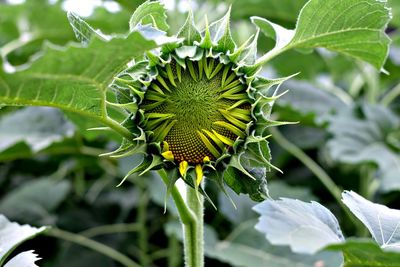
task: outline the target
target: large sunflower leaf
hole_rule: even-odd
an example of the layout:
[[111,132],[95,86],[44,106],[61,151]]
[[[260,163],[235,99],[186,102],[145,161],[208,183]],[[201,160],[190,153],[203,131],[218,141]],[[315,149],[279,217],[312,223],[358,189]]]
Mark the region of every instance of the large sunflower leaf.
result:
[[292,31],[283,28],[265,19],[257,17],[253,17],[253,22],[271,37],[271,33],[275,32],[277,43],[276,47],[258,60],[257,65],[263,64],[284,51],[295,48],[308,49],[321,47],[366,61],[378,69],[382,68],[388,54],[390,40],[384,31],[388,23],[391,18],[390,9],[386,7],[386,1],[376,0],[311,0],[302,8],[297,21],[296,29]]
[[344,238],[337,220],[333,214],[327,209],[316,202],[308,203],[292,199],[282,198],[279,200],[267,200],[255,206],[253,209],[261,215],[257,224],[256,229],[265,234],[267,239],[273,244],[278,245],[289,245],[293,251],[298,253],[313,254],[326,246],[326,245],[343,242]]
[[4,46],[0,50],[1,56],[5,57],[12,65],[19,65],[25,63],[29,57],[40,50],[44,41],[49,41],[55,44],[62,45],[74,39],[73,31],[69,25],[65,13],[62,9],[60,3],[50,4],[46,1],[34,1],[30,0],[18,5],[0,4],[0,46]]
[[20,253],[7,262],[4,266],[5,267],[40,267],[34,263],[39,260],[40,260],[37,255],[32,252],[34,251],[26,251]]
[[30,239],[43,232],[47,228],[43,227],[39,228],[32,227],[28,225],[20,225],[14,222],[10,222],[7,218],[0,214],[0,265],[2,265],[6,259],[9,254],[20,244],[26,240]]
[[328,131],[334,136],[327,144],[327,150],[331,158],[335,161],[355,165],[372,163],[376,165],[378,172],[377,174],[380,179],[380,189],[385,192],[400,189],[400,183],[399,179],[400,173],[400,149],[396,144],[396,138],[392,138],[400,130],[400,120],[393,112],[386,108],[381,106],[373,106],[364,104],[361,110],[362,116],[357,115],[357,110],[345,109],[340,112],[336,115],[329,118],[329,122]]
[[346,103],[336,95],[331,92],[322,89],[316,84],[298,80],[289,80],[280,86],[280,91],[283,92],[288,91],[275,103],[279,108],[279,113],[283,116],[283,120],[301,121],[301,123],[318,124],[322,123],[327,119],[328,115],[346,107]]
[[355,214],[358,219],[360,219],[370,232],[372,236],[383,249],[394,250],[400,252],[400,210],[391,209],[385,206],[371,202],[352,191],[345,191],[342,195],[344,204],[349,208],[351,212]]
[[344,256],[344,262],[342,267],[383,267],[381,266],[390,267],[395,267],[400,266],[400,253],[391,252],[383,250],[375,243],[369,240],[357,239],[348,239],[345,243],[337,244],[328,246],[325,250],[328,251],[342,251]]
[[233,2],[232,15],[233,18],[247,18],[251,16],[259,16],[267,18],[276,21],[283,21],[291,23],[294,25],[296,21],[298,13],[307,1],[308,0],[270,0],[267,2],[264,0],[259,0],[239,1],[229,0]]
[[7,105],[27,105],[50,106],[78,113],[98,120],[112,127],[118,127],[108,118],[105,99],[108,86],[112,81],[116,74],[126,68],[128,63],[135,57],[142,56],[144,52],[158,46],[154,41],[145,39],[139,32],[132,32],[128,37],[116,37],[109,41],[104,41],[94,37],[87,47],[71,44],[64,48],[47,47],[43,56],[36,61],[26,70],[10,74],[0,71],[0,104]]
[[28,107],[10,114],[0,117],[0,153],[20,143],[24,143],[29,147],[32,152],[37,152],[48,147],[54,143],[59,142],[74,135],[75,129],[71,123],[67,121],[59,110],[43,107],[38,108]]
[[[254,229],[255,220],[242,221],[225,239],[220,240],[213,228],[205,224],[205,255],[210,258],[229,264],[232,266],[243,267],[265,266],[272,267],[284,267],[288,266],[299,267],[313,266],[317,263],[324,263],[324,267],[335,267],[339,266],[342,260],[340,253],[334,252],[322,252],[315,255],[299,255],[291,252],[289,248],[283,247],[276,247],[272,245],[261,235]],[[165,228],[167,235],[173,235],[182,241],[183,239],[181,227],[178,222],[168,223]]]
[[1,198],[0,207],[0,213],[5,215],[10,219],[26,223],[33,223],[50,224],[54,223],[54,217],[52,213],[61,203],[67,196],[72,186],[68,180],[64,180],[60,182],[50,178],[38,178],[26,183],[9,192],[3,197]]

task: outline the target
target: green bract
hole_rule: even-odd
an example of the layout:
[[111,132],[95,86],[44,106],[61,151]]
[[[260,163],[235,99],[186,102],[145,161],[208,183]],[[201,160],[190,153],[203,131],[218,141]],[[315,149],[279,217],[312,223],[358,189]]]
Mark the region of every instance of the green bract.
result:
[[[127,123],[135,136],[135,143],[125,141],[119,149],[106,155],[119,157],[139,153],[144,154],[143,162],[128,173],[127,177],[135,172],[141,175],[149,171],[162,168],[168,171],[172,186],[177,179],[183,178],[186,183],[204,192],[199,185],[204,177],[214,180],[224,191],[224,182],[236,192],[249,194],[252,199],[259,201],[267,197],[266,173],[271,167],[266,128],[282,123],[270,120],[271,111],[274,101],[279,97],[269,91],[270,87],[281,84],[285,79],[272,80],[257,76],[260,67],[255,65],[256,61],[258,32],[246,42],[238,47],[232,38],[229,25],[230,10],[223,18],[206,26],[202,33],[197,29],[190,11],[185,23],[177,35],[180,41],[162,46],[159,50],[148,51],[143,59],[134,63],[131,67],[118,75],[112,85],[117,94],[118,104],[124,106],[131,113]],[[138,19],[132,19],[130,27],[132,31],[157,34],[157,20],[151,25],[142,25]],[[144,6],[151,4],[147,2],[137,9],[144,10]],[[135,20],[139,24],[132,24]]]

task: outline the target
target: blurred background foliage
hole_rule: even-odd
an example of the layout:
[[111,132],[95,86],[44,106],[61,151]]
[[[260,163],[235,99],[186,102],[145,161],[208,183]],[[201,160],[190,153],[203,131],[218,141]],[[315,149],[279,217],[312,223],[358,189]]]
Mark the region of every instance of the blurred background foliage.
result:
[[[103,244],[139,262],[141,266],[182,266],[181,235],[176,213],[172,204],[164,211],[165,186],[156,174],[139,177],[132,176],[123,186],[116,188],[121,178],[141,159],[133,157],[118,160],[97,156],[118,146],[118,136],[90,131],[86,129],[97,125],[88,119],[51,108],[28,107],[24,108],[4,107],[0,109],[0,212],[12,220],[37,226],[50,225],[62,231],[37,238],[23,245],[21,249],[34,247],[41,257],[40,266],[50,267],[121,266],[117,262],[94,248],[88,248],[78,242],[82,236]],[[371,200],[399,209],[400,195],[400,1],[388,0],[395,16],[387,30],[393,41],[384,74],[368,65],[322,49],[313,52],[291,51],[276,58],[263,70],[265,75],[272,78],[300,73],[282,86],[281,91],[288,91],[275,106],[274,115],[277,119],[300,122],[295,125],[280,127],[271,141],[273,161],[284,173],[272,172],[268,177],[270,195],[274,198],[291,197],[305,201],[317,200],[334,212],[347,236],[367,234],[357,232],[324,185],[317,178],[318,174],[307,162],[317,163],[339,188],[356,191]],[[85,14],[89,23],[105,33],[126,33],[131,12],[143,1],[136,0],[92,1],[93,10],[84,9],[80,1],[66,1],[29,0],[16,2],[0,1],[0,39],[1,55],[6,68],[24,68],[26,63],[41,55],[44,43],[59,46],[76,41],[66,16],[66,8]],[[311,266],[321,260],[328,266],[339,266],[330,253],[309,257],[293,255],[288,248],[271,246],[254,228],[257,216],[251,209],[255,203],[245,197],[229,192],[237,206],[236,211],[227,199],[210,182],[207,189],[219,210],[206,206],[206,266],[263,266],[266,261],[270,267],[287,266]],[[290,28],[295,26],[297,16],[305,0],[266,0],[230,1],[208,0],[192,2],[197,24],[203,26],[205,13],[212,19],[220,17],[232,3],[232,27],[234,37],[240,44],[255,32],[248,18],[257,15]],[[188,2],[168,1],[170,30],[173,35],[185,19]],[[261,36],[260,52],[271,50],[273,41]]]

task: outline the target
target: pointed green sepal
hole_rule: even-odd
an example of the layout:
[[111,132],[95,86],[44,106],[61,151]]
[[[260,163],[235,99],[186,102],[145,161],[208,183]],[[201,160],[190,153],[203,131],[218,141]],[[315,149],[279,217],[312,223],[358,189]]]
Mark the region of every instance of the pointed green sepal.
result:
[[205,21],[206,25],[205,28],[204,35],[199,45],[199,47],[200,47],[207,50],[211,49],[213,46],[213,42],[212,40],[210,31],[208,22],[207,15],[205,17]]
[[197,28],[196,27],[194,21],[192,10],[189,10],[187,18],[184,24],[180,30],[177,36],[177,37],[182,38],[184,38],[183,44],[185,45],[189,45],[190,46],[194,44],[194,42],[200,42],[201,40],[201,35]]
[[226,14],[226,15],[219,20],[215,22],[210,25],[210,31],[213,42],[217,44],[213,49],[215,51],[222,52],[226,53],[235,51],[236,45],[232,37],[230,29],[230,22],[231,8],[230,6]]

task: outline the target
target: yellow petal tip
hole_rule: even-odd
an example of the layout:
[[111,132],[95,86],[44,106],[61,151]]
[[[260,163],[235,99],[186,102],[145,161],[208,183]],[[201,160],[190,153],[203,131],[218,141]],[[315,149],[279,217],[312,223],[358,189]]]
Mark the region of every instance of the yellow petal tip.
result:
[[188,162],[186,161],[182,161],[181,163],[180,161],[179,167],[179,171],[182,177],[185,178],[188,167]]
[[196,176],[196,180],[197,186],[199,186],[203,178],[203,173],[202,166],[200,165],[196,165],[195,170]]
[[169,146],[168,142],[164,141],[163,140],[162,145],[163,143],[162,152],[165,152],[169,151]]
[[170,161],[174,161],[174,156],[172,152],[173,151],[166,151],[162,153],[162,155],[165,159]]
[[210,162],[210,158],[207,156],[206,155],[203,159],[203,163],[209,163]]

